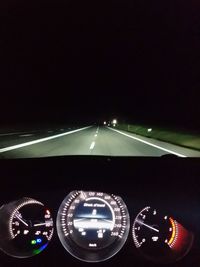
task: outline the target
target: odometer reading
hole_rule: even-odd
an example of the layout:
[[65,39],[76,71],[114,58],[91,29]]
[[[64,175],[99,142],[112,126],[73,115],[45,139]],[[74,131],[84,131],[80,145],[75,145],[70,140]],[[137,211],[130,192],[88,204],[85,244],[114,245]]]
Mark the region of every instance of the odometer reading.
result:
[[118,252],[126,241],[129,230],[129,216],[126,206],[120,197],[100,192],[95,192],[73,191],[65,198],[60,207],[57,218],[57,228],[59,237],[64,247],[74,256],[85,261],[95,262],[104,260],[109,258]]

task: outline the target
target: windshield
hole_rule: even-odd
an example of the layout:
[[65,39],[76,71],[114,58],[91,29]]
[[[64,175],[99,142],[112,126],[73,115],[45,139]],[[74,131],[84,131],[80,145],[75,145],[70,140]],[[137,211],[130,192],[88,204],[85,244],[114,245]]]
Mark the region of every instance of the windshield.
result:
[[200,62],[199,58],[200,44],[198,33],[199,4],[194,1],[134,1],[130,0],[110,1],[33,1],[10,1],[0,3],[1,24],[0,35],[1,96],[0,115],[0,158],[43,157],[66,155],[141,156],[159,157],[165,155],[171,155],[183,157],[200,157],[200,108],[198,95]]

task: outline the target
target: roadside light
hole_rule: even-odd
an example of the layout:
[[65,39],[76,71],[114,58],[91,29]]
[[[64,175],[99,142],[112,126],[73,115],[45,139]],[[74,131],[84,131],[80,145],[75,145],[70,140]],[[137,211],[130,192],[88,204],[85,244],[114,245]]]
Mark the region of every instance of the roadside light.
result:
[[117,123],[117,119],[113,119],[112,123],[114,124],[112,125],[116,125]]
[[106,125],[106,121],[104,121],[104,125]]
[[152,130],[152,128],[148,128],[148,130],[146,131],[151,132]]

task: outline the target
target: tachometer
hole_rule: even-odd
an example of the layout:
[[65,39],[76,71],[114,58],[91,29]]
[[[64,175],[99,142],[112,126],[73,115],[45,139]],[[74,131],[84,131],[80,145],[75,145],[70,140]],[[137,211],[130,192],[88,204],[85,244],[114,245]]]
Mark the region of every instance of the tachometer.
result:
[[75,257],[84,261],[91,262],[96,262],[105,260],[111,257],[121,249],[127,239],[130,224],[128,211],[126,205],[120,197],[100,192],[73,191],[64,199],[59,209],[57,217],[57,228],[59,237],[65,249]]
[[18,257],[23,258],[33,256],[39,253],[46,248],[53,235],[53,220],[50,213],[49,209],[45,208],[43,204],[36,200],[28,198],[23,198],[23,199],[8,204],[2,207],[1,214],[1,219],[0,223],[1,227],[0,234],[0,247],[5,253],[10,255],[14,257]]
[[180,259],[187,254],[191,247],[193,240],[193,234],[188,231],[180,224],[176,220],[169,216],[163,215],[156,210],[150,207],[145,207],[137,216],[134,222],[132,231],[133,235],[133,238],[136,248],[140,249],[143,255],[149,259],[158,262],[167,263],[176,261]]

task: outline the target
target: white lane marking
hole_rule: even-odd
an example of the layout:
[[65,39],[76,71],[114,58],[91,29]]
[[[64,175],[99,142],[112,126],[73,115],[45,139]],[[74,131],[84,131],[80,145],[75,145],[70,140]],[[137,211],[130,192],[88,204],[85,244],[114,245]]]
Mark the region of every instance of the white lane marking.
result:
[[90,146],[90,150],[94,149],[95,143],[94,141],[93,141]]
[[21,134],[23,135],[19,135],[19,137],[24,137],[33,136],[35,134]]
[[24,147],[32,145],[43,142],[57,138],[67,135],[77,132],[87,129],[93,126],[88,126],[86,127],[85,127],[78,129],[68,132],[60,134],[55,135],[48,137],[43,138],[31,141],[16,145],[3,148],[0,149],[0,153],[1,153],[13,150]]
[[96,134],[98,134],[99,128],[99,127],[98,125],[96,132]]
[[141,142],[156,148],[162,150],[166,152],[168,152],[175,155],[182,157],[185,157],[183,158],[188,157],[184,155],[173,151],[168,149],[166,149],[162,147],[151,143],[143,140],[139,138],[131,136],[131,135],[124,133],[118,130],[107,127],[109,129],[113,131],[118,132],[118,133],[133,139]]

